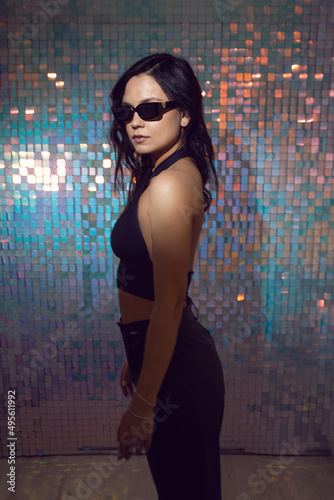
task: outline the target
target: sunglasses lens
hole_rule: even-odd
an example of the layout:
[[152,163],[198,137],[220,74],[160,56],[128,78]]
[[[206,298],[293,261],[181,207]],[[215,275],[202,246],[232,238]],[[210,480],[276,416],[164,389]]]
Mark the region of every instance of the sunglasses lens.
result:
[[141,119],[146,120],[153,120],[157,119],[160,115],[162,108],[161,103],[155,102],[149,103],[144,103],[137,106],[134,110],[129,106],[121,106],[113,108],[112,111],[116,119],[123,122],[128,122],[132,120],[134,111],[137,112]]
[[137,111],[140,117],[144,120],[151,120],[157,118],[159,115],[159,103],[146,103],[142,104],[137,107]]
[[131,120],[133,114],[129,106],[121,106],[117,108],[114,108],[112,111],[116,119],[120,121],[127,121]]

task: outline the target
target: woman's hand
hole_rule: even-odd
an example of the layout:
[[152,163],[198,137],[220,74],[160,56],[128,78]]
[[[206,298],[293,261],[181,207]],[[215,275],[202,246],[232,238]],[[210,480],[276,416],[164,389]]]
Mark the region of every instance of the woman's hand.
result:
[[[148,418],[140,419],[131,414],[128,407],[122,418],[118,431],[118,437],[119,445],[118,458],[130,459],[131,455],[140,453],[141,449],[144,448],[147,452],[151,445],[154,422],[153,410],[140,400],[136,400],[136,405],[132,409],[134,413],[144,417],[148,417],[152,414],[152,418]],[[120,386],[125,397],[132,396],[134,392],[135,386],[132,380],[130,369],[127,360],[122,367],[120,378]]]
[[[147,452],[151,445],[154,426],[154,417],[142,419],[136,417],[130,412],[128,407],[122,418],[118,431],[119,448],[118,453],[118,460],[124,458],[128,460],[132,454],[138,454],[143,447]],[[147,416],[148,416],[153,412],[151,408]],[[139,416],[145,416],[144,414]]]
[[127,397],[133,394],[134,385],[131,376],[131,374],[127,360],[122,367],[121,371],[120,380],[120,385],[124,396]]

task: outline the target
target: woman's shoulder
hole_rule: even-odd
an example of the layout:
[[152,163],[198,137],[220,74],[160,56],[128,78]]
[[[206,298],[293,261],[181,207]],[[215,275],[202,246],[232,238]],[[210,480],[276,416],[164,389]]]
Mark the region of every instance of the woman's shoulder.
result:
[[189,157],[184,157],[177,161],[167,169],[161,172],[160,174],[153,178],[150,184],[151,192],[155,191],[158,192],[178,191],[184,191],[186,192],[190,190],[194,187],[198,187],[199,189],[203,189],[201,175],[193,159]]
[[158,215],[161,209],[173,216],[180,213],[186,207],[192,207],[196,205],[196,210],[191,212],[195,215],[203,211],[203,187],[201,175],[193,161],[189,158],[182,158],[166,170],[162,172],[151,181],[148,192],[148,201],[149,211],[153,218],[155,211]]

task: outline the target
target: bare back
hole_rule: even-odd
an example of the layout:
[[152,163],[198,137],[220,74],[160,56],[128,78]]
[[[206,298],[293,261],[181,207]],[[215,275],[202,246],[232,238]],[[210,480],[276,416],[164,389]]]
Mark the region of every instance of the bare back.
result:
[[[182,266],[186,268],[186,272],[192,270],[203,221],[203,188],[201,176],[195,164],[188,158],[183,158],[154,178],[139,200],[138,209],[138,221],[151,259],[156,269],[164,268],[164,261],[168,260],[165,255],[172,253],[180,253],[187,258],[182,259]],[[119,304],[123,323],[149,319],[154,305],[153,301],[119,290]],[[155,288],[164,286],[165,279],[156,281]],[[175,272],[183,270],[175,267]],[[162,246],[168,247],[160,252]],[[180,235],[186,235],[180,239]],[[161,216],[159,222],[159,212]]]

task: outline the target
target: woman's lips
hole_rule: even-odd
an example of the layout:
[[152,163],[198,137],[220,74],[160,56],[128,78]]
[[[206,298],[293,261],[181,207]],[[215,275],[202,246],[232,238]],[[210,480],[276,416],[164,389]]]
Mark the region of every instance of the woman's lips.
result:
[[149,137],[143,136],[133,136],[133,140],[137,143],[140,143],[146,140]]

